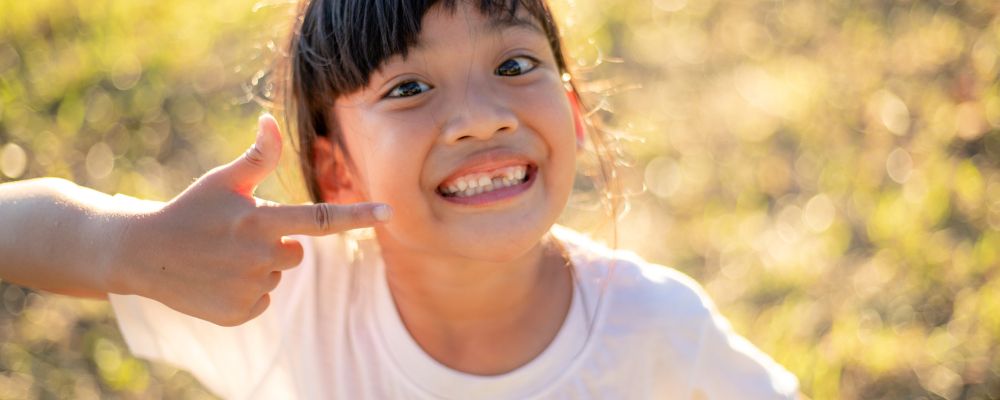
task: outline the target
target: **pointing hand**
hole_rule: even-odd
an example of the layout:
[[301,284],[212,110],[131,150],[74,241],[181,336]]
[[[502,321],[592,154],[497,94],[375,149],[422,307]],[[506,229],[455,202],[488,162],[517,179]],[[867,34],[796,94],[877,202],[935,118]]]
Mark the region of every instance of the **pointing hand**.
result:
[[304,256],[301,244],[285,235],[325,235],[373,225],[388,220],[391,210],[388,205],[374,203],[283,205],[255,198],[253,191],[278,166],[282,144],[276,121],[269,114],[260,118],[256,142],[243,156],[204,175],[177,197],[155,212],[132,215],[126,224],[116,274],[119,291],[155,299],[178,311],[225,326],[237,325],[259,316],[270,304],[269,293],[277,287],[282,271],[298,265]]

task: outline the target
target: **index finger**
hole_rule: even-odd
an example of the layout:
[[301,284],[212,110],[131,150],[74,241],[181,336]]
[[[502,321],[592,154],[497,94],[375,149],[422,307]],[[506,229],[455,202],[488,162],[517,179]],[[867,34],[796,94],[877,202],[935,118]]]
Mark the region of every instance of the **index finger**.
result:
[[261,207],[257,210],[262,213],[267,224],[273,228],[279,235],[288,235],[301,234],[315,236],[321,236],[374,225],[388,220],[391,215],[391,209],[388,205],[379,203],[358,203],[346,205],[339,205],[327,203],[319,203],[306,205],[277,205]]

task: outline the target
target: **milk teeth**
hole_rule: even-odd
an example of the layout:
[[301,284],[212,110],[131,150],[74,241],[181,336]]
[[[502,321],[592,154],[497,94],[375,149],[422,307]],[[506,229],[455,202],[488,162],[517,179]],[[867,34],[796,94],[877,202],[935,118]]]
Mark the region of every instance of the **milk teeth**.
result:
[[502,168],[490,173],[475,173],[460,177],[451,181],[446,185],[441,186],[440,190],[443,194],[452,196],[467,197],[502,188],[510,187],[522,183],[525,179],[527,170],[527,166],[522,165]]

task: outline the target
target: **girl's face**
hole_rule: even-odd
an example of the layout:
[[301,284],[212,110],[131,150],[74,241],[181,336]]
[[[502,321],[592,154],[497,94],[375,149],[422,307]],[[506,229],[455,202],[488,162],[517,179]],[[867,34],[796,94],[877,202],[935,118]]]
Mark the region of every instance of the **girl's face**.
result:
[[[376,232],[385,252],[400,250],[500,262],[528,253],[553,224],[567,202],[574,178],[576,146],[572,110],[551,47],[540,25],[524,12],[514,22],[500,21],[483,16],[474,8],[461,2],[453,12],[438,6],[424,16],[419,40],[406,57],[393,57],[374,74],[368,87],[336,100],[334,113],[355,167],[348,174],[348,190],[340,183],[325,183],[333,178],[320,176],[320,184],[328,201],[378,201],[390,204],[395,210],[391,221]],[[317,151],[320,158],[333,156],[331,151]]]

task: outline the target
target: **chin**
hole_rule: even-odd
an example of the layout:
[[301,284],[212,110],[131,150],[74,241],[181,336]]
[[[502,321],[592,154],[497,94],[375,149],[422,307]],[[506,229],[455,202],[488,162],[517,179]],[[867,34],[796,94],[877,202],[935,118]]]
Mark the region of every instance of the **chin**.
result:
[[542,238],[551,226],[551,223],[542,226],[526,229],[522,226],[516,227],[509,232],[495,229],[487,233],[481,231],[479,235],[466,235],[461,239],[453,241],[450,246],[454,252],[466,258],[474,259],[482,261],[500,263],[511,262],[523,257],[528,254],[540,244]]
[[545,207],[522,213],[492,215],[475,218],[469,217],[463,224],[444,227],[445,236],[450,237],[445,244],[456,252],[468,258],[499,262],[516,260],[536,248],[544,236],[555,222],[558,216],[556,210]]
[[454,258],[500,263],[511,262],[525,256],[537,247],[554,222],[555,218],[544,218],[548,215],[528,215],[517,218],[496,218],[470,219],[459,225],[449,224],[425,224],[418,228],[414,226],[384,226],[376,228],[382,246],[390,245],[399,250],[445,255],[449,254]]

